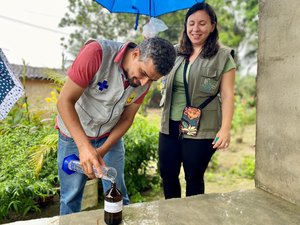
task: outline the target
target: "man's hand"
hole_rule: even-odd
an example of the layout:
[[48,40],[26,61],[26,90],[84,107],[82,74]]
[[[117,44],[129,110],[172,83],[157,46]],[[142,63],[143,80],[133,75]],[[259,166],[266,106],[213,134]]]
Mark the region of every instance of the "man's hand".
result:
[[[89,146],[81,147],[79,150],[80,165],[85,173],[89,178],[94,178],[98,177],[101,178],[102,176],[102,172],[101,167],[102,167],[106,166],[104,160],[103,160],[101,155],[97,152],[95,148],[92,147],[92,145],[87,145]],[[98,176],[95,175],[93,168],[93,165],[96,169],[98,174]]]

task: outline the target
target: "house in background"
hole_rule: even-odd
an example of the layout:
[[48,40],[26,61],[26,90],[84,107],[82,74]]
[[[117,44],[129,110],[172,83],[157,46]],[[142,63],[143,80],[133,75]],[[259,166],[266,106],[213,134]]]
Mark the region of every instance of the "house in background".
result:
[[[51,93],[52,91],[56,92],[55,85],[54,87],[54,82],[50,79],[49,75],[52,73],[58,73],[62,75],[66,75],[66,72],[62,70],[49,68],[37,67],[27,66],[14,64],[10,64],[11,68],[15,75],[19,78],[22,83],[24,87],[27,98],[28,103],[31,108],[37,108],[37,107],[42,109],[49,106],[45,104],[46,98],[51,97]],[[25,87],[24,85],[25,82]]]

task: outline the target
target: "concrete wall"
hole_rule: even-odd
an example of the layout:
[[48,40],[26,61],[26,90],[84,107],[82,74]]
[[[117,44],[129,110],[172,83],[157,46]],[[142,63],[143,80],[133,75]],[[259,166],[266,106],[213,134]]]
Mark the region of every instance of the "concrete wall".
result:
[[31,109],[49,109],[50,104],[47,104],[45,98],[50,97],[51,97],[51,92],[53,91],[55,92],[54,84],[47,80],[31,79],[30,80],[26,80],[26,84],[25,88],[26,94],[28,98],[28,102],[30,106]]
[[256,155],[256,186],[270,192],[298,205],[300,205],[300,23],[300,7],[299,0],[260,0],[259,31],[258,67],[257,86],[257,110]]

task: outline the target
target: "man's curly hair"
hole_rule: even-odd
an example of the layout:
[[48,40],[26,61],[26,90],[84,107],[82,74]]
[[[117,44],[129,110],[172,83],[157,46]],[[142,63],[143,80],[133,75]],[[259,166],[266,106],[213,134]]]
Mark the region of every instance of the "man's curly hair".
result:
[[140,50],[140,60],[144,61],[150,58],[154,61],[153,62],[156,72],[157,72],[163,76],[167,75],[171,70],[173,67],[175,62],[176,54],[175,50],[172,44],[168,41],[162,38],[158,37],[152,37],[154,38],[149,38],[144,41],[136,47]]

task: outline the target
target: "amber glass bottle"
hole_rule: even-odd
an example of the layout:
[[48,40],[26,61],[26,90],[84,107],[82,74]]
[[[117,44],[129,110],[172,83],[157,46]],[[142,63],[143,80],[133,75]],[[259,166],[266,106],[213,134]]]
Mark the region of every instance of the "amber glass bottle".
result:
[[123,205],[122,196],[121,192],[116,188],[116,183],[112,182],[112,185],[110,189],[105,193],[104,206],[104,220],[106,224],[111,225],[116,225],[121,223],[122,221],[122,209]]

